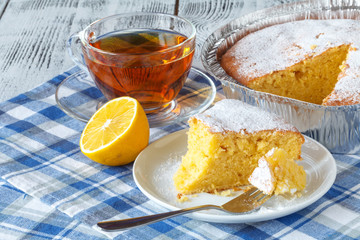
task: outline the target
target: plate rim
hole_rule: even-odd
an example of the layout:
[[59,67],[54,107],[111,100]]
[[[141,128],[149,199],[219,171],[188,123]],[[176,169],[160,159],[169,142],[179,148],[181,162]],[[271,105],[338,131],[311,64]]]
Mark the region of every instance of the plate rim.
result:
[[[307,136],[303,135],[306,141],[314,142],[325,151],[329,158],[331,164],[330,168],[331,168],[330,174],[326,176],[320,185],[307,201],[299,203],[289,208],[285,208],[280,211],[257,212],[241,214],[223,215],[216,215],[199,212],[194,212],[185,215],[191,218],[207,222],[222,223],[244,223],[257,222],[275,219],[286,216],[299,211],[309,206],[318,200],[328,192],[335,182],[337,174],[337,168],[336,161],[331,153],[322,144]],[[133,178],[137,186],[143,194],[158,205],[170,210],[179,210],[180,208],[157,198],[143,188],[137,177],[137,169],[143,155],[153,146],[158,144],[168,138],[180,137],[188,131],[188,128],[176,131],[164,136],[148,145],[138,156],[134,162],[133,169]]]

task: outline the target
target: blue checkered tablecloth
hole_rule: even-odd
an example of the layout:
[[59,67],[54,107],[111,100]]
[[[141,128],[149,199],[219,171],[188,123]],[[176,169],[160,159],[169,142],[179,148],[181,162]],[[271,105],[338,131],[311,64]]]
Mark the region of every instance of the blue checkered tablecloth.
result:
[[[99,221],[113,217],[124,218],[140,216],[167,211],[162,207],[157,205],[144,196],[137,187],[132,177],[132,164],[120,167],[109,167],[98,164],[86,158],[81,152],[78,144],[81,132],[86,124],[68,116],[57,107],[54,95],[57,86],[68,76],[80,70],[75,67],[36,88],[0,104],[0,226],[0,239],[150,239],[154,238],[171,239],[225,239],[229,238],[250,239],[360,239],[360,156],[350,155],[334,155],[338,169],[337,177],[333,186],[322,198],[303,210],[281,218],[269,221],[245,224],[226,224],[202,222],[183,216],[176,217],[157,223],[120,232],[103,232],[94,226]],[[170,133],[186,127],[185,123],[151,129],[151,142]]]

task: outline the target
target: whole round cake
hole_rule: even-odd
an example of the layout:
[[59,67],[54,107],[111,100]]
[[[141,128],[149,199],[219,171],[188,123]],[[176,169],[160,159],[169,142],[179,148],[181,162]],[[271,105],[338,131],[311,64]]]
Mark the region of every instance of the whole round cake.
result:
[[292,98],[312,103],[330,106],[343,105],[351,105],[360,103],[360,21],[348,19],[332,19],[330,20],[306,20],[290,22],[271,26],[249,34],[241,39],[222,56],[221,65],[228,74],[240,83],[255,90]]

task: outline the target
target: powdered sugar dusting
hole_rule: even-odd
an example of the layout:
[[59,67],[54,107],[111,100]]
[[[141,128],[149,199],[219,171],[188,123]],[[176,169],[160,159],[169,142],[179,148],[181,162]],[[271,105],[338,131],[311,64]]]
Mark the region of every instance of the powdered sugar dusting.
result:
[[350,50],[348,54],[346,63],[345,64],[346,66],[343,73],[341,75],[341,81],[338,81],[335,87],[336,90],[344,90],[359,93],[360,91],[360,55],[358,50]]
[[[167,160],[162,162],[159,165],[154,171],[152,175],[151,181],[154,186],[160,186],[164,184],[162,183],[173,183],[173,176],[179,167],[181,163],[182,156],[177,154],[171,154]],[[166,196],[168,202],[170,202],[175,200],[178,193],[174,187],[166,187],[162,188],[158,188],[157,190],[161,196]]]
[[[248,35],[239,41],[233,46],[232,50],[227,53],[233,56],[235,60],[232,65],[241,65],[239,75],[251,75],[251,77],[258,77],[276,70],[282,70],[297,63],[310,56],[315,56],[325,51],[330,48],[346,44],[352,45],[356,48],[359,48],[359,42],[360,22],[356,20],[344,19],[334,19],[330,20],[307,20],[290,22],[268,27]],[[360,55],[359,51],[354,51],[359,58]]]
[[327,105],[337,105],[340,103],[355,104],[360,103],[360,54],[358,49],[351,47],[348,53],[346,62],[344,63],[344,67],[342,72],[340,73],[338,82],[336,84],[331,94],[327,97],[326,102]]
[[195,118],[201,121],[205,124],[210,127],[210,131],[215,132],[223,132],[232,131],[240,133],[252,133],[265,130],[293,131],[297,131],[293,126],[287,123],[281,118],[273,114],[261,109],[245,103],[239,100],[231,99],[225,99],[218,102],[210,109],[201,114],[196,115]]
[[264,157],[263,157],[259,159],[258,163],[258,167],[255,168],[253,172],[248,179],[251,184],[256,187],[260,190],[269,195],[272,194],[275,188],[275,178],[269,164]]

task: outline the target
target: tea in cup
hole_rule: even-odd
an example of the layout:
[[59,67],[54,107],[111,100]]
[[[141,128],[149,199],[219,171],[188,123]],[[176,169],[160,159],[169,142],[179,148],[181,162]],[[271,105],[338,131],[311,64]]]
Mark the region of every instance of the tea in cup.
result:
[[173,101],[183,86],[190,70],[195,48],[195,27],[188,21],[180,17],[167,14],[153,13],[125,13],[103,18],[91,24],[78,34],[74,34],[69,40],[68,47],[71,56],[78,65],[87,70],[95,84],[108,100],[123,96],[130,96],[138,100],[147,113],[155,113],[169,106]]

